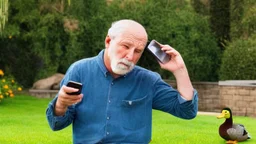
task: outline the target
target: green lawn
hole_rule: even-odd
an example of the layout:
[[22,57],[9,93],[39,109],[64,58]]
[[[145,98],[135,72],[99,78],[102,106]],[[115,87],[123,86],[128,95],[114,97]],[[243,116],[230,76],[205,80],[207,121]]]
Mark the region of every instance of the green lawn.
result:
[[[45,115],[45,110],[47,106],[50,99],[39,99],[30,96],[18,95],[13,99],[9,98],[0,103],[0,144],[68,144],[72,143],[72,133],[71,126],[65,129],[57,132],[53,132],[49,127]],[[153,111],[153,123],[152,144],[221,144],[226,142],[220,138],[218,134],[218,127],[225,119],[218,120],[215,116],[206,116],[198,115],[195,119],[191,120],[183,120],[164,113],[157,111]],[[241,117],[234,117],[234,120],[245,125],[250,133],[252,137],[256,136],[256,128],[255,130],[256,123],[255,118]],[[253,138],[250,141],[242,142],[246,144],[252,144],[256,142]]]

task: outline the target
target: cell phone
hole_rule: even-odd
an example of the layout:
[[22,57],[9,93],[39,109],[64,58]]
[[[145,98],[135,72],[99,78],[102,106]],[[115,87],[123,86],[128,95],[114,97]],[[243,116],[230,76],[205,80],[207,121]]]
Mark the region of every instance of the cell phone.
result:
[[77,95],[81,94],[82,88],[82,83],[77,82],[73,81],[69,81],[67,84],[68,87],[70,87],[78,89],[80,89],[76,92],[66,93],[69,95]]
[[166,62],[170,61],[170,56],[163,51],[161,49],[160,45],[156,40],[152,40],[147,47],[147,48],[158,60],[159,61],[162,63],[168,63]]

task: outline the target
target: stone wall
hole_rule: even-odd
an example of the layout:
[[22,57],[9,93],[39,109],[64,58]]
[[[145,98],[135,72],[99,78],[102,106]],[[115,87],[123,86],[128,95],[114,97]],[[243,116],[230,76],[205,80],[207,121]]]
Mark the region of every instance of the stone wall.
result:
[[29,92],[30,95],[40,98],[54,98],[58,92],[58,90],[40,90],[30,89]]
[[[220,112],[223,107],[230,107],[234,115],[245,116],[251,116],[256,117],[256,81],[221,81],[219,82],[193,82],[193,87],[198,91],[199,101],[199,111],[214,112]],[[176,83],[173,81],[166,80],[169,84],[176,88]]]
[[193,82],[193,87],[197,90],[199,98],[199,102],[198,100],[199,106],[198,104],[199,111],[216,112],[220,112],[220,95],[219,86],[217,82],[195,82],[194,84]]
[[[230,107],[234,115],[247,116],[251,116],[256,117],[256,81],[221,81],[219,82],[193,82],[193,87],[198,91],[199,101],[199,111],[210,112],[220,112],[223,107]],[[35,96],[41,98],[54,98],[58,91],[56,90],[35,90],[31,89],[29,91],[32,96]],[[176,85],[175,81],[165,80],[168,83],[176,89]]]
[[256,81],[225,81],[223,82],[219,82],[220,96],[220,106],[227,106],[231,108],[234,115],[247,116],[251,116],[256,117]]

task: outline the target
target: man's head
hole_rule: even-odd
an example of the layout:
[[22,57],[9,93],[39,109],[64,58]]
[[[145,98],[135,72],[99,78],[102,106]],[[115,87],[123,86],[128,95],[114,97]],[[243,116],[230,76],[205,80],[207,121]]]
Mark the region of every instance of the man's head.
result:
[[105,40],[105,46],[106,48],[104,56],[104,61],[106,66],[111,73],[118,75],[123,75],[131,71],[140,58],[143,52],[146,45],[147,39],[147,35],[146,31],[142,25],[135,21],[131,20],[119,20],[121,21],[114,22],[109,30]]

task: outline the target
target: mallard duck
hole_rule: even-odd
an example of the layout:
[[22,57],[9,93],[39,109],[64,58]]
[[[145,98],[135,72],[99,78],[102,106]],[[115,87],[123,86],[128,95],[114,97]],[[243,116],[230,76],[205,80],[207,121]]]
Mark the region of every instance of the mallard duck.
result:
[[222,113],[218,116],[217,117],[218,119],[223,118],[225,118],[226,119],[224,123],[220,125],[219,130],[219,134],[222,138],[226,140],[226,143],[231,144],[235,144],[240,141],[244,141],[251,138],[245,128],[242,124],[234,124],[233,122],[231,109],[229,108],[224,108],[223,110],[222,108]]

